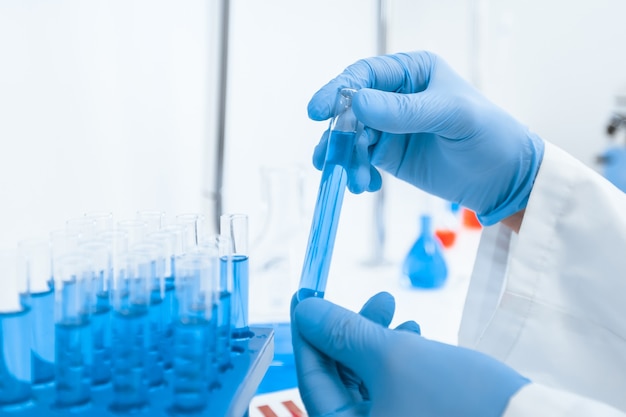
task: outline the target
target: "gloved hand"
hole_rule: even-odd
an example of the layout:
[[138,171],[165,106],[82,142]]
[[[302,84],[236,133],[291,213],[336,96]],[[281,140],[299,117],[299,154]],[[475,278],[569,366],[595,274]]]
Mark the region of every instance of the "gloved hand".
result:
[[[292,334],[300,394],[310,417],[389,417],[401,417],[419,415],[431,417],[498,417],[502,415],[511,396],[530,381],[507,366],[488,356],[475,351],[428,340],[419,335],[419,330],[409,322],[396,331],[384,327],[391,321],[394,305],[387,301],[380,303],[380,295],[370,300],[360,315],[349,311],[322,299],[312,298],[292,302]],[[350,369],[347,379],[343,367]],[[379,317],[370,320],[367,316]]]
[[[525,208],[543,156],[544,143],[539,137],[491,102],[457,74],[440,57],[428,52],[412,52],[370,58],[358,61],[318,91],[309,102],[308,113],[312,120],[324,120],[331,117],[337,91],[347,86],[359,90],[353,97],[352,107],[356,117],[367,127],[358,139],[349,173],[349,189],[355,193],[378,190],[381,185],[381,177],[374,167],[378,167],[403,180],[427,192],[452,202],[458,203],[476,212],[482,224],[491,225]],[[313,161],[317,169],[322,169],[328,136],[326,132],[314,152]]]

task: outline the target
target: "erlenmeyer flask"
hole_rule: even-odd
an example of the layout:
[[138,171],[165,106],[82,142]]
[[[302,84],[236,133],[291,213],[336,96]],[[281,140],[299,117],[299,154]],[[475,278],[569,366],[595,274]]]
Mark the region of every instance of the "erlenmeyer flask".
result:
[[432,219],[430,215],[422,215],[420,219],[421,223],[421,230],[417,240],[404,259],[402,273],[409,278],[412,286],[419,288],[437,288],[443,285],[447,277],[448,272],[446,262],[443,256],[441,242],[433,235],[432,224]]

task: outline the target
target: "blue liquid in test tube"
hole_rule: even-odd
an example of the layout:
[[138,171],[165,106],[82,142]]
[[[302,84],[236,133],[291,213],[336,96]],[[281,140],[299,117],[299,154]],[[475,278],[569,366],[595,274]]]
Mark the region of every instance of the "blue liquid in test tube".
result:
[[232,249],[226,258],[222,257],[222,270],[228,269],[227,264],[223,263],[225,259],[230,259],[230,272],[232,275],[232,292],[230,297],[232,338],[240,340],[245,346],[245,342],[253,335],[248,326],[249,292],[248,225],[248,219],[246,214],[223,214],[220,218],[220,234],[228,238]]
[[175,325],[173,377],[172,381],[173,395],[172,411],[177,414],[199,413],[207,407],[210,391],[218,386],[218,374],[216,358],[216,341],[217,337],[216,320],[216,288],[220,272],[219,253],[216,247],[212,252],[188,253],[176,261],[176,295],[178,302],[178,318]]
[[55,408],[74,408],[88,404],[91,399],[90,386],[91,382],[92,352],[93,343],[89,318],[92,280],[91,269],[81,254],[68,254],[56,259],[54,267],[55,287],[55,322],[55,381],[56,395]]
[[338,94],[335,110],[337,114],[330,123],[328,146],[315,208],[297,296],[299,300],[310,297],[318,297],[323,298],[325,291],[343,198],[348,179],[347,170],[351,159],[356,137],[358,122],[351,109],[352,96],[356,91],[351,89],[342,89]]
[[11,411],[17,411],[26,406],[31,399],[31,317],[30,310],[24,306],[23,301],[28,299],[28,286],[26,274],[20,273],[17,251],[0,251],[0,271],[2,271],[2,290],[0,294],[0,415],[5,415],[5,409],[10,416]]
[[148,309],[144,305],[144,308],[138,307],[131,310],[117,310],[113,313],[112,328],[113,332],[112,357],[113,376],[112,377],[114,398],[111,408],[114,412],[128,413],[137,412],[145,408],[148,404],[148,377],[146,369],[149,332],[149,322]]
[[233,284],[233,290],[234,300],[231,296],[231,307],[234,312],[234,318],[232,325],[234,326],[233,337],[238,338],[245,338],[249,337],[248,320],[248,303],[249,273],[248,256],[244,255],[234,255],[232,258]]
[[30,346],[30,317],[28,309],[12,313],[4,312],[0,313],[0,414],[4,415],[3,409],[19,409],[20,405],[26,405],[31,398],[31,369]]
[[31,311],[31,325],[32,343],[31,347],[32,369],[32,381],[35,386],[43,386],[53,383],[55,371],[54,366],[54,338],[50,336],[54,334],[54,295],[51,266],[51,247],[49,239],[32,239],[18,243],[20,259],[24,266],[30,289],[30,297],[25,301]]
[[116,255],[113,264],[113,275],[111,287],[113,308],[112,323],[112,348],[111,352],[112,370],[113,398],[110,408],[113,412],[126,413],[139,412],[148,407],[149,370],[151,366],[150,355],[153,345],[151,340],[149,312],[150,308],[151,282],[150,278],[151,262],[149,257],[144,252],[128,252]]
[[45,291],[32,293],[30,297],[31,312],[32,316],[32,361],[33,385],[51,384],[54,380],[55,369],[54,362],[54,340],[50,336],[54,330],[54,290],[49,290]]

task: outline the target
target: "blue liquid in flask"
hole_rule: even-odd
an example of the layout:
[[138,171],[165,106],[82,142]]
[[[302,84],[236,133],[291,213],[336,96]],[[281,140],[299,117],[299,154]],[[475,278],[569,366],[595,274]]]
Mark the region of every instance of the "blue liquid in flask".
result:
[[351,158],[355,140],[355,132],[331,131],[328,145],[328,149],[316,203],[298,294],[298,300],[310,297],[316,297],[323,298],[327,280],[344,194],[348,179],[347,168]]
[[448,272],[446,263],[439,240],[433,235],[432,226],[432,220],[430,216],[425,215],[421,217],[421,231],[418,238],[406,256],[403,265],[403,272],[410,280],[412,286],[418,288],[439,288],[445,283]]

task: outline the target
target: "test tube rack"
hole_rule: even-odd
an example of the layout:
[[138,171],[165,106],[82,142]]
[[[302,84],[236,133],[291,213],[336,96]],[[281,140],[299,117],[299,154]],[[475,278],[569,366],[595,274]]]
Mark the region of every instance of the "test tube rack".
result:
[[[172,378],[171,372],[165,372],[165,384],[149,391],[149,405],[132,416],[169,417],[177,416],[230,417],[242,417],[247,416],[249,404],[273,359],[274,351],[274,334],[272,329],[251,327],[252,336],[246,341],[246,348],[242,352],[234,353],[232,357],[232,367],[220,374],[219,387],[210,392],[209,406],[204,410],[196,413],[185,413],[171,411],[171,395],[168,381]],[[124,415],[110,410],[109,406],[112,395],[111,385],[92,390],[92,399],[88,404],[73,408],[55,408],[55,390],[54,383],[39,387],[35,386],[32,391],[32,400],[26,403],[0,408],[0,416],[18,417],[117,417]]]

